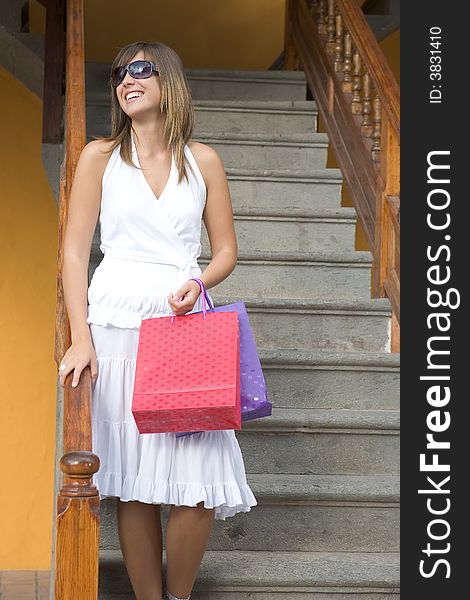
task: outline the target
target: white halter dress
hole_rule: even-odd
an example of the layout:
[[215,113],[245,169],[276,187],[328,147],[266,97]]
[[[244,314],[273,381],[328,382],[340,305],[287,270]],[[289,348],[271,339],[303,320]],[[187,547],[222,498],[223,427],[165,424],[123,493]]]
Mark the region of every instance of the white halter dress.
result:
[[[178,171],[173,157],[169,178],[158,200],[141,170],[127,165],[120,157],[120,145],[112,152],[103,176],[100,218],[102,260],[95,270],[88,289],[88,321],[98,361],[98,376],[93,384],[92,407],[93,451],[100,457],[100,469],[93,479],[99,489],[101,498],[111,496],[127,501],[136,500],[147,503],[194,506],[203,500],[205,508],[215,508],[215,518],[223,520],[240,512],[248,512],[257,502],[246,480],[244,462],[234,430],[209,431],[179,438],[173,433],[139,434],[131,410],[139,330],[142,319],[173,314],[166,298],[170,292],[175,292],[189,278],[199,276],[202,272],[197,261],[201,251],[200,243],[202,216],[206,200],[206,188],[201,172],[187,144],[184,149],[187,160],[192,169],[188,169],[189,183],[185,178],[178,184]],[[132,137],[132,161],[140,167],[134,141]],[[200,295],[191,313],[203,309]]]

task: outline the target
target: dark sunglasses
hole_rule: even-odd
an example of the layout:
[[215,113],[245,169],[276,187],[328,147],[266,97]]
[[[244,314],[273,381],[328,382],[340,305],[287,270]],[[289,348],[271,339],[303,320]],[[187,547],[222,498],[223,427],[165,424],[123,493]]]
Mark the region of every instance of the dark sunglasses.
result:
[[157,75],[159,72],[156,65],[152,62],[145,60],[136,60],[124,66],[118,66],[112,71],[111,78],[111,82],[114,87],[118,87],[124,78],[127,71],[131,77],[135,79],[143,79],[150,78],[154,71]]

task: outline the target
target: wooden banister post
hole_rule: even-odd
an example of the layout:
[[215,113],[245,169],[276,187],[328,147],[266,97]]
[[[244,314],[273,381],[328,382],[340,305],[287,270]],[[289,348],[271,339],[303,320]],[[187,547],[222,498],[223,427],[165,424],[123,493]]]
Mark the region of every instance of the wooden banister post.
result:
[[66,453],[61,460],[61,468],[64,474],[64,483],[57,499],[56,550],[55,600],[96,600],[98,596],[99,522],[100,500],[98,490],[91,482],[91,477],[99,469],[99,461],[95,454],[85,451]]
[[65,0],[49,0],[46,13],[46,26],[44,60],[43,116],[43,128],[42,139],[43,143],[58,144],[62,141],[63,117],[63,78],[65,62]]
[[374,271],[373,294],[376,298],[386,296],[384,285],[387,275],[390,238],[387,198],[391,196],[399,196],[400,185],[399,174],[399,165],[400,155],[397,135],[391,127],[388,118],[383,114],[381,133],[381,154],[380,167],[381,179],[383,184],[378,190],[377,198],[375,232],[375,257],[376,267]]
[[298,0],[286,0],[285,7],[285,16],[284,39],[285,58],[284,61],[283,70],[298,70],[300,62],[297,49],[294,42],[291,29],[292,24],[297,8]]
[[[57,504],[54,576],[55,580],[54,592],[56,600],[97,600],[98,592],[99,548],[99,519],[100,503],[99,492],[92,482],[93,475],[99,469],[99,458],[92,453],[91,405],[92,393],[90,368],[88,365],[81,374],[77,388],[71,388],[72,373],[65,379],[63,407],[63,455],[59,463],[63,474],[63,482],[57,497]],[[66,149],[64,161],[61,167],[60,186],[58,262],[55,355],[57,366],[71,343],[71,334],[64,299],[62,284],[63,248],[68,216],[68,203],[76,166],[81,152],[86,142],[84,37],[83,26],[83,0],[66,0],[66,128]]]
[[399,313],[396,308],[400,302],[399,279],[396,274],[400,266],[395,264],[395,245],[399,244],[397,220],[392,217],[391,210],[390,198],[399,196],[400,186],[399,168],[400,158],[400,151],[398,137],[396,131],[391,127],[389,119],[383,114],[381,133],[381,150],[380,171],[383,184],[379,189],[377,197],[375,233],[375,244],[373,276],[373,297],[389,297],[393,306],[391,341],[392,351],[399,352]]

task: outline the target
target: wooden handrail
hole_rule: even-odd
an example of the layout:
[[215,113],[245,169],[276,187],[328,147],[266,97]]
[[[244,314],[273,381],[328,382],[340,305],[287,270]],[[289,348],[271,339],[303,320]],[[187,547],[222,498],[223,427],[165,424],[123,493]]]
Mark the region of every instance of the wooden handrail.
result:
[[400,307],[399,258],[399,211],[400,103],[399,88],[383,53],[360,8],[355,0],[286,0],[285,69],[303,69],[326,128],[340,168],[373,256],[372,297],[388,297],[392,306],[393,331],[392,350],[398,349]]
[[[92,482],[92,477],[99,467],[99,459],[92,452],[91,403],[91,377],[90,368],[86,367],[81,374],[77,388],[71,388],[72,373],[65,380],[63,407],[63,454],[60,465],[63,475],[63,481],[57,501],[55,559],[55,600],[96,600],[98,595],[99,509],[100,505],[99,492]],[[83,0],[66,0],[66,44],[65,71],[66,87],[65,108],[66,130],[65,157],[61,166],[58,247],[57,296],[55,354],[57,366],[71,343],[71,334],[65,306],[62,283],[63,245],[68,215],[68,203],[75,169],[82,149],[86,142],[84,43],[83,28]]]

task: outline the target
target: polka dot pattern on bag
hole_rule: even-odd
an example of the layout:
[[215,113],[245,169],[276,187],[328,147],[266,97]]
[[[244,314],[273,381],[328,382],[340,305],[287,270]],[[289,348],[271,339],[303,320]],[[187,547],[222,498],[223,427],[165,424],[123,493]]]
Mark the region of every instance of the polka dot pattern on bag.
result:
[[[202,313],[192,314],[176,317],[172,323],[170,316],[143,320],[140,328],[132,410],[140,431],[187,431],[203,429],[228,429],[237,427],[240,409],[239,367],[239,327],[236,313],[213,313],[207,312],[205,320]],[[191,418],[196,424],[190,425]]]

